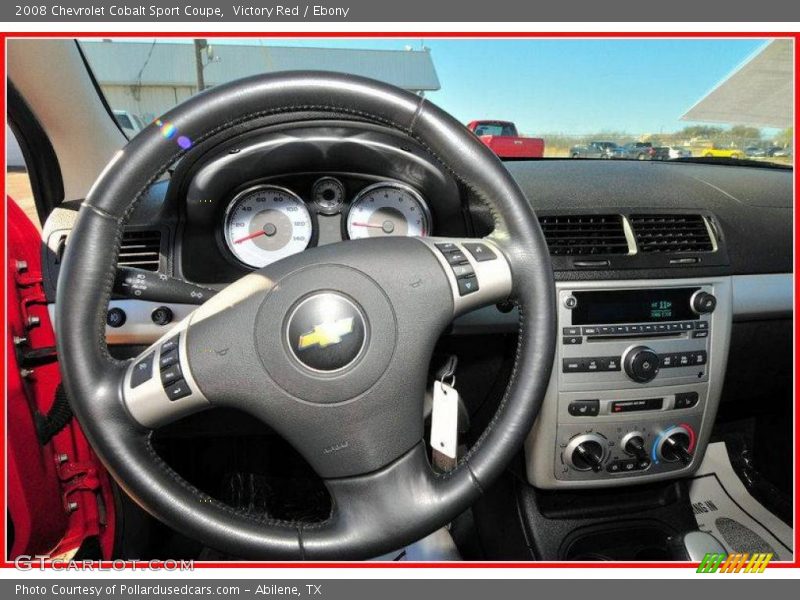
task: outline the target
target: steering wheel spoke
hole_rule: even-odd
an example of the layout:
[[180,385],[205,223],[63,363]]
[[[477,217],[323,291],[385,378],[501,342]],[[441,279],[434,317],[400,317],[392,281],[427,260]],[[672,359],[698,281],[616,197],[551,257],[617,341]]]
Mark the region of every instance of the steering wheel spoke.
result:
[[179,323],[165,336],[152,345],[129,364],[123,379],[123,399],[130,415],[142,426],[153,429],[163,426],[190,414],[210,408],[210,403],[201,390],[195,378],[188,358],[186,333],[189,317]]
[[421,239],[432,250],[444,269],[451,288],[455,316],[492,304],[507,301],[512,290],[512,276],[509,264],[505,256],[496,243],[488,239],[458,238],[442,238],[437,237]]

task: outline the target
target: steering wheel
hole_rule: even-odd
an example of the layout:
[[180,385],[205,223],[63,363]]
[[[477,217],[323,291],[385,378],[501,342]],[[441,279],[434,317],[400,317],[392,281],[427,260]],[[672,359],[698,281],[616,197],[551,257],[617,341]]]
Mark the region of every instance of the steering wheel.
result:
[[[380,555],[426,536],[468,508],[520,450],[538,412],[552,368],[556,333],[554,280],[546,245],[530,203],[497,157],[461,124],[420,96],[368,79],[326,72],[266,74],[222,85],[197,95],[170,111],[161,120],[176,136],[152,123],[109,163],[80,209],[61,268],[56,310],[58,349],[64,381],[75,413],[96,452],[121,487],[148,512],[178,531],[237,557],[265,559],[359,559]],[[196,145],[216,134],[265,116],[307,112],[342,115],[384,125],[416,140],[492,212],[495,230],[484,239],[376,238],[337,243],[307,250],[253,272],[223,289],[132,362],[115,360],[105,342],[105,321],[124,224],[149,185],[186,152],[187,139]],[[169,467],[151,447],[152,430],[188,414],[216,406],[235,407],[266,423],[296,448],[324,481],[333,502],[330,517],[319,523],[281,521],[235,509],[201,492]],[[456,315],[509,299],[520,308],[518,344],[511,379],[495,415],[479,439],[451,472],[437,473],[429,464],[424,436],[423,407],[426,377],[435,343]]]

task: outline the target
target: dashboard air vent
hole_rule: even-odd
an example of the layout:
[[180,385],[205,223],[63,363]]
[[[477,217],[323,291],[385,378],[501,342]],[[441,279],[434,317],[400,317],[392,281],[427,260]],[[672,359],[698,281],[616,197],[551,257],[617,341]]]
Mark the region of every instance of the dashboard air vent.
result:
[[539,216],[539,221],[552,256],[579,256],[624,255],[629,253],[629,246],[625,233],[621,215],[567,215]]
[[123,235],[118,262],[119,266],[133,267],[150,271],[158,271],[160,265],[161,231],[126,231]]
[[633,215],[629,217],[639,251],[645,253],[708,252],[715,249],[705,220],[700,214],[653,214],[651,215]]

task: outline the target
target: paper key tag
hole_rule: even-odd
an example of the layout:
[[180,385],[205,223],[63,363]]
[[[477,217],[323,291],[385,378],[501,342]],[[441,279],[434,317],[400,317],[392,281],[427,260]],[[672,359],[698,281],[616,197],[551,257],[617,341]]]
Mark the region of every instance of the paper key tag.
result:
[[456,458],[457,454],[458,418],[458,410],[459,394],[453,387],[440,381],[435,381],[433,388],[432,417],[431,428],[431,445],[432,449],[441,453],[452,459]]

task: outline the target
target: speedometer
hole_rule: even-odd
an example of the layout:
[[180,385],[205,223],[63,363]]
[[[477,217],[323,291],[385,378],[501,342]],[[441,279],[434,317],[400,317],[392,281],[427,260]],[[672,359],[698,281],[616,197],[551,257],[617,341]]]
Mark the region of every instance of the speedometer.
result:
[[422,197],[413,189],[405,185],[392,182],[382,182],[367,187],[358,194],[351,204],[347,217],[346,225],[348,237],[354,239],[369,237],[402,236],[428,236],[430,231],[430,212]]
[[264,185],[251,188],[240,193],[231,202],[226,210],[224,225],[224,235],[227,246],[238,260],[251,267],[260,268],[305,249],[310,244],[313,234],[313,225],[311,216],[304,202],[295,194],[287,189],[270,185]]

